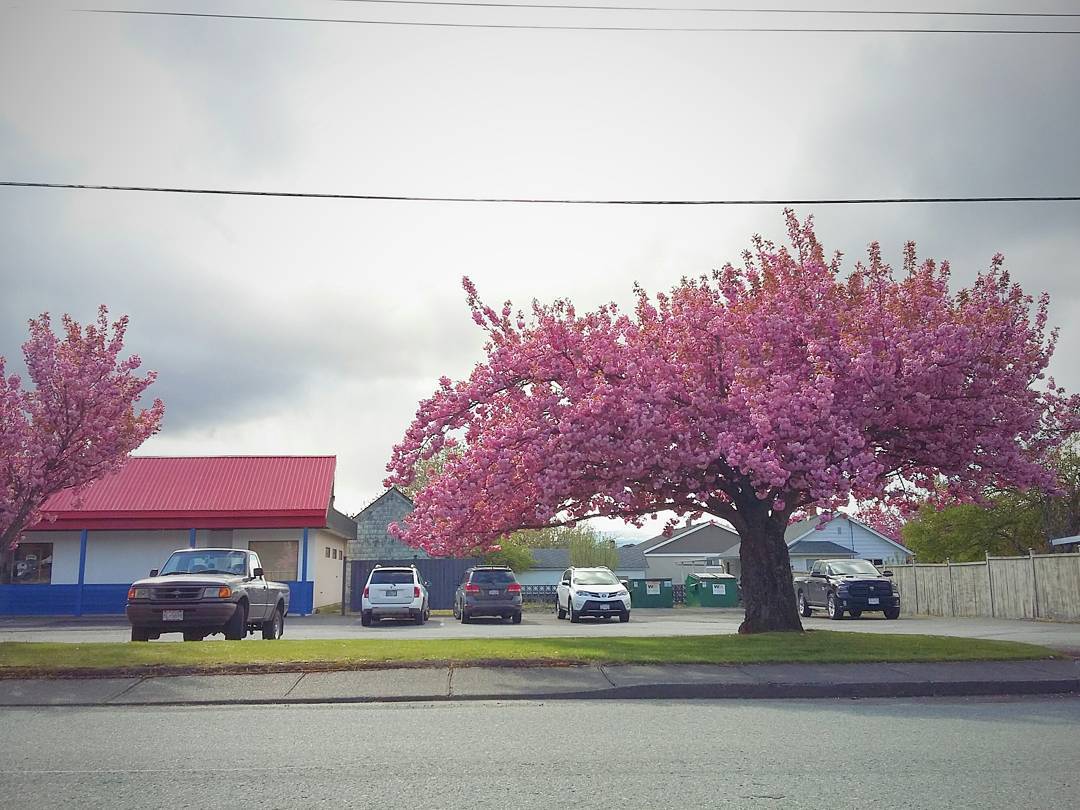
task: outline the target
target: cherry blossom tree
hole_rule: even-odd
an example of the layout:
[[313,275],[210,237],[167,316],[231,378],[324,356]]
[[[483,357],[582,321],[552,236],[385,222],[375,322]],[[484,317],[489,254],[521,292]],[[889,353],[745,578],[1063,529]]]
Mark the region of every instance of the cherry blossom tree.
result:
[[756,237],[741,266],[726,265],[709,277],[685,279],[669,293],[652,296],[637,288],[634,312],[624,313],[613,303],[582,314],[567,300],[533,305],[530,318],[506,304],[498,311],[483,304],[468,278],[464,284],[474,321],[487,331],[486,359],[463,381],[442,377],[435,395],[424,401],[389,463],[387,484],[409,485],[417,462],[460,444],[439,476],[416,494],[414,511],[393,532],[436,556],[491,543],[517,529],[569,524],[595,516],[619,517],[641,526],[645,517],[666,510],[696,518],[706,513],[726,520],[739,532],[745,618],[739,632],[800,630],[783,530],[796,510],[835,509],[853,499],[899,506],[928,489],[969,500],[991,485],[1049,486],[1052,476],[1041,462],[1080,405],[1044,377],[1057,336],[1047,329],[1048,298],[1033,299],[1012,282],[999,255],[969,288],[950,293],[948,264],[917,260],[913,243],[905,248],[903,272],[895,274],[872,243],[868,260],[842,276],[839,254],[828,260],[809,219],[801,223],[788,211],[789,250]]
[[120,359],[128,319],[124,316],[110,326],[106,307],[101,306],[96,321],[83,327],[67,315],[62,318],[63,336],[54,334],[48,313],[29,322],[29,340],[21,347],[32,389],[25,390],[18,375],[6,376],[4,358],[0,357],[0,553],[15,548],[23,531],[41,521],[41,506],[53,494],[69,487],[82,487],[123,464],[129,454],[159,429],[165,406],[157,399],[146,409],[137,408],[141,397],[157,376],[152,371],[141,377],[134,373],[142,365],[138,356]]

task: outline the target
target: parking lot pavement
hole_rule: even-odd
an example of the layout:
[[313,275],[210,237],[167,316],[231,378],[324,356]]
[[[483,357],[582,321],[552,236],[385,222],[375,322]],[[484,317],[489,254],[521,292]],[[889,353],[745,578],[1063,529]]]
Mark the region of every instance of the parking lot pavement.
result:
[[[630,636],[707,635],[736,633],[743,613],[736,609],[682,609],[640,609],[633,611],[630,623],[584,620],[578,624],[557,620],[553,613],[526,612],[520,625],[478,618],[466,626],[448,616],[433,616],[427,624],[418,627],[408,622],[387,621],[366,629],[360,625],[359,617],[332,615],[289,617],[284,638],[299,639],[378,638],[526,638],[584,636]],[[1080,654],[1080,623],[927,617],[905,617],[893,622],[871,613],[857,620],[832,621],[819,614],[803,620],[804,628],[860,632],[939,635],[1030,642]],[[66,642],[125,641],[130,637],[126,620],[120,617],[72,619],[0,617],[0,641],[43,641]],[[164,636],[157,644],[181,640],[178,633]]]

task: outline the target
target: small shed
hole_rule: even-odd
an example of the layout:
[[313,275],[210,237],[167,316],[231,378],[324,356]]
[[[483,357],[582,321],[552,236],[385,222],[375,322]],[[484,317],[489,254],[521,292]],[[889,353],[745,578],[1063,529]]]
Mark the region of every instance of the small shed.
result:
[[736,578],[730,574],[720,573],[699,573],[688,574],[685,583],[686,588],[685,602],[686,606],[705,607],[736,607],[739,599],[738,587]]
[[674,604],[674,590],[671,578],[661,578],[657,579],[629,579],[629,588],[631,596],[631,603],[633,608],[672,608]]

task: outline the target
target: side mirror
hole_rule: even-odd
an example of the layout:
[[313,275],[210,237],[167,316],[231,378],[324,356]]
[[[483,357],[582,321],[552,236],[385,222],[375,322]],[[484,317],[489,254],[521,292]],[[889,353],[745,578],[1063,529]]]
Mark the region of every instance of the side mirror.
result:
[[261,567],[257,567],[253,569],[253,578],[264,578],[264,569]]
[[811,577],[818,578],[825,578],[825,574],[819,571],[816,571],[811,573]]
[[884,570],[883,572],[882,570],[882,575],[886,577],[893,577],[894,573],[890,570]]
[[560,584],[563,585],[567,585],[567,587],[570,583],[570,581],[565,579],[563,580],[562,580]]
[[149,573],[149,577],[154,577],[158,576],[159,572],[159,569],[151,569]]
[[432,584],[429,580],[424,582],[424,587],[428,589],[432,588]]
[[629,590],[629,584],[628,580],[623,579],[619,581],[623,587]]

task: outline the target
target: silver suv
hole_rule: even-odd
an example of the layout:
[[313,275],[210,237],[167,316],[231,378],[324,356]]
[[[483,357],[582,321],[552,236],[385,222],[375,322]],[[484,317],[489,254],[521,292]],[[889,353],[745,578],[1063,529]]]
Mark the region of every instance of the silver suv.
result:
[[361,623],[365,627],[384,618],[411,619],[418,625],[422,625],[430,616],[428,589],[429,583],[423,581],[415,567],[393,567],[375,565],[362,592]]

